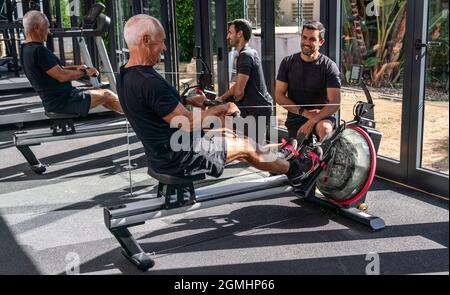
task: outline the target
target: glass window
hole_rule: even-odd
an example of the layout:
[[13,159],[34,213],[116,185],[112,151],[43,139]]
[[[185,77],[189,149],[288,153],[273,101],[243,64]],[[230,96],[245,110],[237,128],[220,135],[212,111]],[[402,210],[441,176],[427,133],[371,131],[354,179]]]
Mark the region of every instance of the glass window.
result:
[[449,4],[448,0],[430,0],[429,5],[428,28],[428,43],[425,87],[424,108],[424,117],[421,164],[423,168],[446,174],[448,175],[449,171],[449,40]]
[[406,20],[407,0],[398,1],[384,0],[371,1],[353,0],[342,0],[342,31],[341,70],[343,83],[342,94],[341,119],[348,120],[353,119],[353,105],[360,100],[365,100],[365,96],[361,89],[348,84],[352,64],[360,64],[364,66],[364,79],[374,99],[377,128],[383,135],[379,150],[379,154],[396,160],[400,160],[400,142],[402,110],[403,95],[404,46],[403,42],[406,30]]

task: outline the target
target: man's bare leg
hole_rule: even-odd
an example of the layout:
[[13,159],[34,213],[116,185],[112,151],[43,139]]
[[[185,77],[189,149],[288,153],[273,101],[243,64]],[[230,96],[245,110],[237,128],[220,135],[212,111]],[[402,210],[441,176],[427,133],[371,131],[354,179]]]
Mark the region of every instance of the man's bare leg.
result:
[[[232,138],[236,137],[247,138],[249,137],[239,136],[231,130],[226,128],[220,128],[216,129],[204,130],[210,135],[231,137]],[[270,150],[274,151],[279,150],[282,145],[282,143],[272,143],[262,146],[264,147],[259,146],[260,149],[264,151]],[[253,139],[252,142],[254,143]]]
[[227,157],[226,164],[236,160],[245,161],[249,163],[256,168],[260,170],[265,171],[281,174],[287,174],[290,166],[289,162],[285,160],[270,152],[264,151],[263,152],[262,148],[250,139],[240,137],[224,136],[227,146]]
[[315,127],[316,128],[316,132],[320,139],[321,140],[329,133],[333,131],[333,126],[331,121],[329,120],[323,120],[319,122],[318,122]]
[[123,111],[119,101],[118,97],[115,93],[110,90],[106,89],[93,89],[88,91],[91,96],[91,104],[90,108],[93,108],[98,106],[101,105],[110,110],[123,114]]

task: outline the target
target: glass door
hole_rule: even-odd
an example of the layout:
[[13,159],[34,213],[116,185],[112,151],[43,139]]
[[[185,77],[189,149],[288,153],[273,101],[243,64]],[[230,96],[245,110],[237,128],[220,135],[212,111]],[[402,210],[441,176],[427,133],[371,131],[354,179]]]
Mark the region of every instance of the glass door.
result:
[[424,169],[447,175],[449,174],[449,0],[430,0],[428,7],[428,21],[426,61],[425,84],[423,106],[423,131],[420,167]]
[[412,1],[415,7],[414,32],[407,38],[411,48],[408,53],[411,58],[411,65],[407,70],[411,77],[410,95],[412,102],[408,111],[409,115],[407,126],[408,131],[407,144],[405,150],[407,157],[407,182],[414,186],[448,198],[449,192],[448,158],[449,132],[449,101],[448,78],[449,73],[448,8],[448,0],[427,0],[425,1]]

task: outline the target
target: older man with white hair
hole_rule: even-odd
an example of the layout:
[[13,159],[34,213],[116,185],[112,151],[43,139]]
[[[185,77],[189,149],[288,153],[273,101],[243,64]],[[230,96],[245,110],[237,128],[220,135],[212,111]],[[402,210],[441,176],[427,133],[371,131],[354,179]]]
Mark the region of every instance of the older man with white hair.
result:
[[49,23],[47,17],[39,11],[32,10],[26,13],[23,19],[23,23],[25,34],[25,41],[22,46],[21,55],[21,59],[24,71],[31,84],[42,100],[44,107],[47,112],[51,112],[67,114],[76,114],[80,116],[86,116],[91,108],[101,105],[109,109],[119,113],[123,112],[117,96],[114,92],[104,89],[97,89],[81,90],[76,88],[71,85],[71,81],[86,77],[90,77],[98,75],[97,69],[93,68],[88,68],[84,65],[70,66],[64,67],[59,58],[55,54],[45,47],[43,43],[47,40],[47,36],[49,32]]
[[[130,56],[127,64],[121,67],[118,83],[118,95],[124,111],[137,136],[143,143],[149,167],[158,173],[181,177],[188,177],[200,174],[206,174],[218,178],[222,173],[226,164],[235,160],[246,161],[258,169],[287,175],[292,185],[299,186],[306,176],[303,172],[309,170],[311,163],[307,163],[298,158],[288,161],[264,151],[250,139],[237,136],[232,131],[220,132],[212,136],[205,135],[197,140],[192,140],[188,149],[176,150],[173,145],[173,138],[183,132],[189,133],[188,138],[194,139],[193,131],[202,127],[204,122],[214,117],[223,122],[225,117],[234,114],[238,109],[234,103],[228,103],[205,109],[200,112],[192,112],[186,109],[184,103],[203,108],[204,96],[195,96],[183,101],[176,90],[153,68],[160,60],[160,55],[166,50],[165,43],[165,31],[158,20],[148,15],[136,15],[129,19],[125,26],[124,33],[125,40],[128,46]],[[199,120],[200,124],[194,125],[195,121]]]

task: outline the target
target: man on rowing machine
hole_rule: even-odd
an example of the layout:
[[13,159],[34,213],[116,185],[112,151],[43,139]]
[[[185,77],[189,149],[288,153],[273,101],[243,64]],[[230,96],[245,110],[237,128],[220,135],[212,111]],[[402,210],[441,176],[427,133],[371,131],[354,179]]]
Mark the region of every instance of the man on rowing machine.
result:
[[[187,177],[199,174],[206,174],[218,178],[222,173],[226,164],[236,160],[245,161],[258,169],[281,174],[286,174],[292,185],[299,187],[304,179],[305,172],[311,168],[311,159],[306,156],[289,161],[278,157],[257,144],[251,139],[240,137],[230,130],[221,129],[212,136],[208,133],[197,140],[191,140],[187,149],[175,149],[178,139],[174,140],[176,133],[184,132],[191,138],[209,119],[214,118],[224,121],[226,117],[240,111],[234,103],[226,103],[205,109],[205,96],[201,95],[181,99],[176,89],[169,84],[163,77],[156,72],[153,66],[159,62],[161,54],[166,50],[164,42],[166,37],[163,27],[157,19],[147,15],[142,14],[131,17],[127,22],[124,29],[124,37],[130,52],[128,63],[121,67],[118,82],[118,95],[125,114],[139,139],[143,143],[149,167],[158,173],[181,177]],[[184,103],[203,108],[201,112],[193,112],[186,110]],[[195,125],[195,120],[200,121],[200,125]]]
[[23,22],[25,34],[25,40],[21,52],[21,59],[25,74],[33,87],[42,100],[44,108],[47,112],[51,112],[67,114],[76,114],[80,116],[86,116],[91,108],[101,105],[111,110],[119,113],[123,112],[116,94],[110,90],[104,89],[79,90],[71,85],[71,81],[86,77],[96,76],[99,74],[96,68],[88,68],[84,65],[64,67],[57,56],[43,45],[46,40],[49,32],[49,23],[47,17],[39,11],[31,10],[24,15]]

